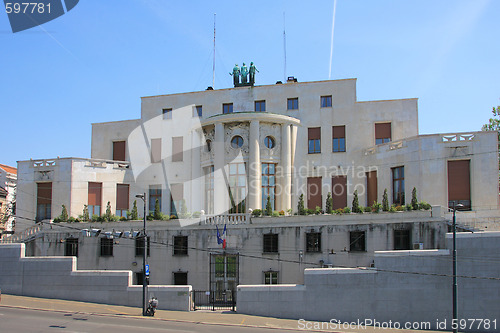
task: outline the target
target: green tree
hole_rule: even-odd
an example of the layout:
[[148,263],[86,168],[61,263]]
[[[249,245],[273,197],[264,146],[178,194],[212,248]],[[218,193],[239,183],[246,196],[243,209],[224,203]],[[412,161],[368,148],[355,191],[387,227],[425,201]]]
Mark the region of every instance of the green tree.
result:
[[[488,124],[484,124],[482,127],[482,131],[495,131],[497,132],[498,140],[498,144],[499,158],[500,156],[500,106],[495,107],[492,108],[493,117],[489,119],[489,120]],[[500,159],[499,161],[499,171],[500,169]],[[500,178],[500,172],[499,174],[499,180]]]
[[297,211],[298,215],[305,215],[304,200],[304,196],[302,193],[299,197],[299,199],[297,207]]
[[88,205],[84,205],[83,211],[82,214],[82,221],[87,222],[91,219],[90,218],[89,214]]
[[112,219],[112,215],[110,201],[108,201],[106,208],[106,212],[104,218],[105,221],[111,221]]
[[356,189],[354,192],[354,197],[352,203],[352,211],[353,213],[357,213],[361,212],[361,210],[359,204],[358,193]]
[[325,206],[325,212],[328,214],[332,214],[333,212],[333,199],[330,192],[328,192],[327,195]]
[[62,210],[61,214],[59,218],[61,222],[65,222],[68,221],[69,218],[67,210],[65,205],[62,205]]
[[154,212],[153,216],[154,220],[161,220],[162,218],[162,216],[160,208],[160,204],[158,199],[156,199],[155,204]]
[[389,211],[389,203],[388,198],[387,189],[384,189],[383,197],[382,202],[382,210],[385,211]]
[[135,200],[134,199],[133,206],[130,216],[130,220],[138,220],[138,216],[137,201]]
[[272,208],[270,196],[268,196],[267,199],[265,213],[266,216],[272,216],[272,212],[273,214]]
[[418,208],[417,193],[416,187],[414,187],[412,191],[412,193],[411,206],[413,210],[418,210],[419,206]]

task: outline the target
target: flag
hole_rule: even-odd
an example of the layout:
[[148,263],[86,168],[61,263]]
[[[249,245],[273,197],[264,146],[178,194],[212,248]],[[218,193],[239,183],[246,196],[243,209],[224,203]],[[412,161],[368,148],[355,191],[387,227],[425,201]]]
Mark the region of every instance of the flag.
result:
[[217,234],[217,242],[219,245],[222,244],[223,249],[226,249],[226,226],[225,224],[223,232],[222,234],[222,238],[221,236],[217,225],[216,224]]

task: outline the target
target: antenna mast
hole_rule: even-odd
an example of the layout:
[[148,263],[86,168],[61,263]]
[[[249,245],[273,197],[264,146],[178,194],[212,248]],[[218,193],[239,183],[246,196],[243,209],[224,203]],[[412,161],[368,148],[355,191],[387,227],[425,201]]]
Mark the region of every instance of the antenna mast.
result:
[[283,12],[283,37],[284,55],[284,81],[285,83],[287,78],[286,75],[286,40],[285,23],[285,12]]
[[212,88],[216,89],[215,88],[215,61],[216,43],[215,45],[216,39],[216,13],[214,13],[214,30],[213,47],[213,73]]

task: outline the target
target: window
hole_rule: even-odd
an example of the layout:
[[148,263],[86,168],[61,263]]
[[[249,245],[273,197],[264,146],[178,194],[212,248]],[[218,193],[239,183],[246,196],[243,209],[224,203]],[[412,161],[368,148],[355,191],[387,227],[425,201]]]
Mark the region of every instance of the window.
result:
[[184,195],[183,190],[184,188],[182,183],[178,183],[174,184],[171,184],[170,188],[171,192],[171,203],[170,201],[171,207],[171,215],[175,215],[178,216],[178,214],[182,209],[183,201],[183,197]]
[[136,281],[135,285],[143,285],[143,275],[144,275],[142,270],[139,272],[135,272]]
[[276,178],[276,164],[270,163],[262,163],[262,208],[265,209],[267,204],[268,196],[270,199],[271,206],[273,211],[275,210],[275,200]]
[[124,141],[114,141],[113,144],[113,154],[112,159],[115,161],[125,161],[126,142]]
[[332,177],[332,189],[331,194],[332,192],[333,208],[334,210],[347,207],[347,176],[341,175]]
[[298,110],[298,98],[288,98],[287,101],[287,110]]
[[174,278],[173,284],[176,285],[188,285],[188,273],[186,272],[174,272],[173,275],[173,280]]
[[401,206],[405,204],[405,191],[404,186],[405,188],[404,179],[404,167],[402,166],[398,167],[392,168],[393,190],[393,204],[400,205],[402,205]]
[[154,212],[156,203],[157,200],[159,204],[160,212],[162,209],[162,196],[161,185],[152,185],[150,186],[149,187],[149,211],[150,213]]
[[241,148],[243,144],[243,138],[240,136],[234,136],[231,141],[231,147],[235,149]]
[[94,215],[100,216],[101,214],[102,191],[102,183],[89,182],[88,185],[88,207],[90,218]]
[[345,126],[333,126],[332,129],[332,136],[333,140],[332,151],[335,152],[345,152],[346,150],[345,128]]
[[78,238],[66,238],[65,241],[65,256],[74,256],[78,257]]
[[174,240],[173,255],[187,255],[188,253],[188,236],[174,236]]
[[151,139],[151,163],[157,163],[161,162],[161,138],[156,138],[158,139]]
[[229,165],[229,192],[230,196],[231,208],[230,213],[246,213],[246,199],[247,187],[246,180],[245,163],[233,163]]
[[204,168],[205,172],[205,208],[206,214],[213,214],[214,208],[214,165]]
[[321,252],[321,233],[312,232],[310,233],[306,233],[306,252]]
[[377,145],[379,144],[386,143],[391,141],[391,123],[379,123],[375,124],[375,140]]
[[266,253],[278,253],[278,234],[270,233],[268,234],[264,234],[263,237],[263,252]]
[[[143,256],[144,254],[144,246],[145,248],[144,240],[144,236],[141,236],[135,239],[135,255],[138,256]],[[147,256],[150,256],[150,238],[148,235],[147,240]]]
[[372,206],[375,201],[376,203],[377,199],[378,184],[377,177],[377,172],[378,171],[374,170],[372,171],[366,172],[366,176],[367,190],[366,188],[367,196],[367,206]]
[[172,137],[172,162],[179,162],[183,161],[183,137]]
[[225,103],[227,104],[223,104],[223,114],[233,113],[233,103]]
[[271,149],[275,147],[275,140],[274,138],[270,136],[266,136],[265,141],[264,139],[265,146],[269,149]]
[[51,181],[46,183],[37,183],[37,213],[36,220],[37,222],[41,221],[45,219],[51,219],[51,212],[52,190],[52,185]]
[[455,161],[448,161],[447,165],[448,169],[448,204],[451,209],[455,205],[461,204],[465,207],[459,209],[461,210],[471,210],[470,182],[470,160],[457,160]]
[[321,153],[321,129],[320,127],[317,127],[313,128],[308,128],[308,153],[311,154],[317,153]]
[[261,100],[263,101],[255,101],[255,111],[258,112],[262,112],[266,111],[266,109],[265,100]]
[[307,208],[311,209],[315,209],[317,206],[322,207],[322,178],[320,177],[308,177],[307,180]]
[[321,108],[330,107],[332,107],[332,96],[330,95],[328,96],[321,96],[320,100],[321,104]]
[[195,108],[193,110],[193,117],[200,117],[201,119],[202,115],[202,106],[195,106]]
[[172,108],[165,108],[167,109],[163,109],[163,119],[172,119]]
[[274,271],[267,271],[269,272],[264,272],[264,283],[270,285],[278,284],[278,272]]
[[117,216],[126,217],[126,213],[129,208],[129,185],[127,184],[117,184],[116,210],[116,214]]
[[100,256],[113,256],[113,239],[104,238],[100,238]]
[[350,251],[353,252],[364,252],[366,251],[365,238],[365,231],[351,231],[350,234]]
[[394,250],[410,250],[411,248],[411,239],[410,230],[394,230]]

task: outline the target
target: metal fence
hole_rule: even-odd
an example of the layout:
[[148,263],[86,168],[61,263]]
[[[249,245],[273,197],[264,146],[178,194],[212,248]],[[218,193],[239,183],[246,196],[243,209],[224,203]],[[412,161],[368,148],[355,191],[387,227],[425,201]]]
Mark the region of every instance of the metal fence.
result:
[[228,310],[235,311],[236,303],[236,298],[235,300],[236,293],[232,290],[227,290],[225,291],[192,291],[193,310],[209,310],[213,311],[220,310]]

